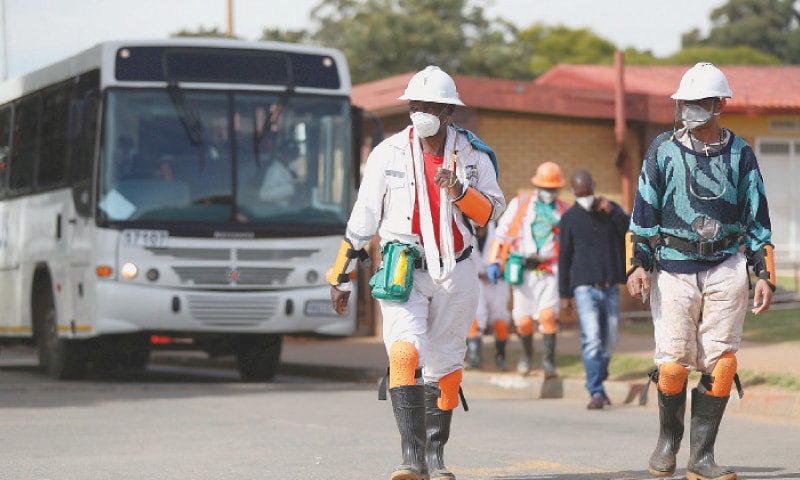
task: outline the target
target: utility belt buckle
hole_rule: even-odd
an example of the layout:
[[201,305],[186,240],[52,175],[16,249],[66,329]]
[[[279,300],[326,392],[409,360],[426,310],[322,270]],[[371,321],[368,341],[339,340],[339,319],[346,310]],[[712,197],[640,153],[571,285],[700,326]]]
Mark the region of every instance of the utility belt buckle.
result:
[[697,243],[697,251],[700,255],[705,256],[711,256],[715,252],[716,242],[701,242],[703,241]]

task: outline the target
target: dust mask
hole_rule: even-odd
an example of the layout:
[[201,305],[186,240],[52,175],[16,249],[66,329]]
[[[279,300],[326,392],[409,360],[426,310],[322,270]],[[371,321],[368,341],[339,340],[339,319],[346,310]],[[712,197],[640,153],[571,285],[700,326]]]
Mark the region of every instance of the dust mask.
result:
[[439,131],[440,125],[440,120],[438,116],[423,112],[413,112],[410,116],[415,131],[420,138],[425,138],[433,136]]
[[706,110],[699,105],[693,104],[685,104],[681,110],[681,119],[685,127],[691,130],[702,127],[710,122],[714,114],[711,112]]
[[539,189],[537,192],[537,197],[539,201],[546,204],[550,204],[554,202],[557,196],[555,191]]
[[594,203],[595,199],[594,195],[588,195],[590,196],[578,197],[575,199],[576,203],[582,207],[585,211],[591,211]]

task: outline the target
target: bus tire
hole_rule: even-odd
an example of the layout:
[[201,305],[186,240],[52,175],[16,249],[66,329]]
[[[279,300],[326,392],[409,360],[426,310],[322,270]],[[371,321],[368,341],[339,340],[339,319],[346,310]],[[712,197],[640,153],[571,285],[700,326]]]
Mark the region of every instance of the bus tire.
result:
[[283,340],[282,335],[242,335],[235,340],[234,345],[239,372],[242,380],[248,382],[268,382],[273,380],[279,367]]
[[51,280],[45,270],[38,270],[35,275],[31,309],[36,336],[39,364],[40,368],[52,377],[61,380],[83,378],[85,374],[87,355],[85,342],[61,338],[58,334],[58,321]]

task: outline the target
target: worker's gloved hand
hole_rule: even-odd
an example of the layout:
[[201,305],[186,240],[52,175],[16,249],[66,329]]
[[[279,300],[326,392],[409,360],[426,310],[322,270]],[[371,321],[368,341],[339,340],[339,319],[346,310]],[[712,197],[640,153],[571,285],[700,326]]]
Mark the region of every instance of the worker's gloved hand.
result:
[[487,270],[487,277],[490,282],[494,284],[498,282],[496,281],[502,277],[500,269],[500,265],[497,263],[493,263],[488,265]]

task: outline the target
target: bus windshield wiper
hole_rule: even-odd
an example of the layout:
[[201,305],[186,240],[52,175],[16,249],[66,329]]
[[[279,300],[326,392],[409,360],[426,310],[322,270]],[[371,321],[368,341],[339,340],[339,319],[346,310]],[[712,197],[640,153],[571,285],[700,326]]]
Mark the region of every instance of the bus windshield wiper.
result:
[[182,91],[177,82],[169,82],[167,89],[169,95],[178,116],[192,144],[196,146],[200,146],[204,145],[205,133],[203,125],[199,115],[196,110],[189,106]]

